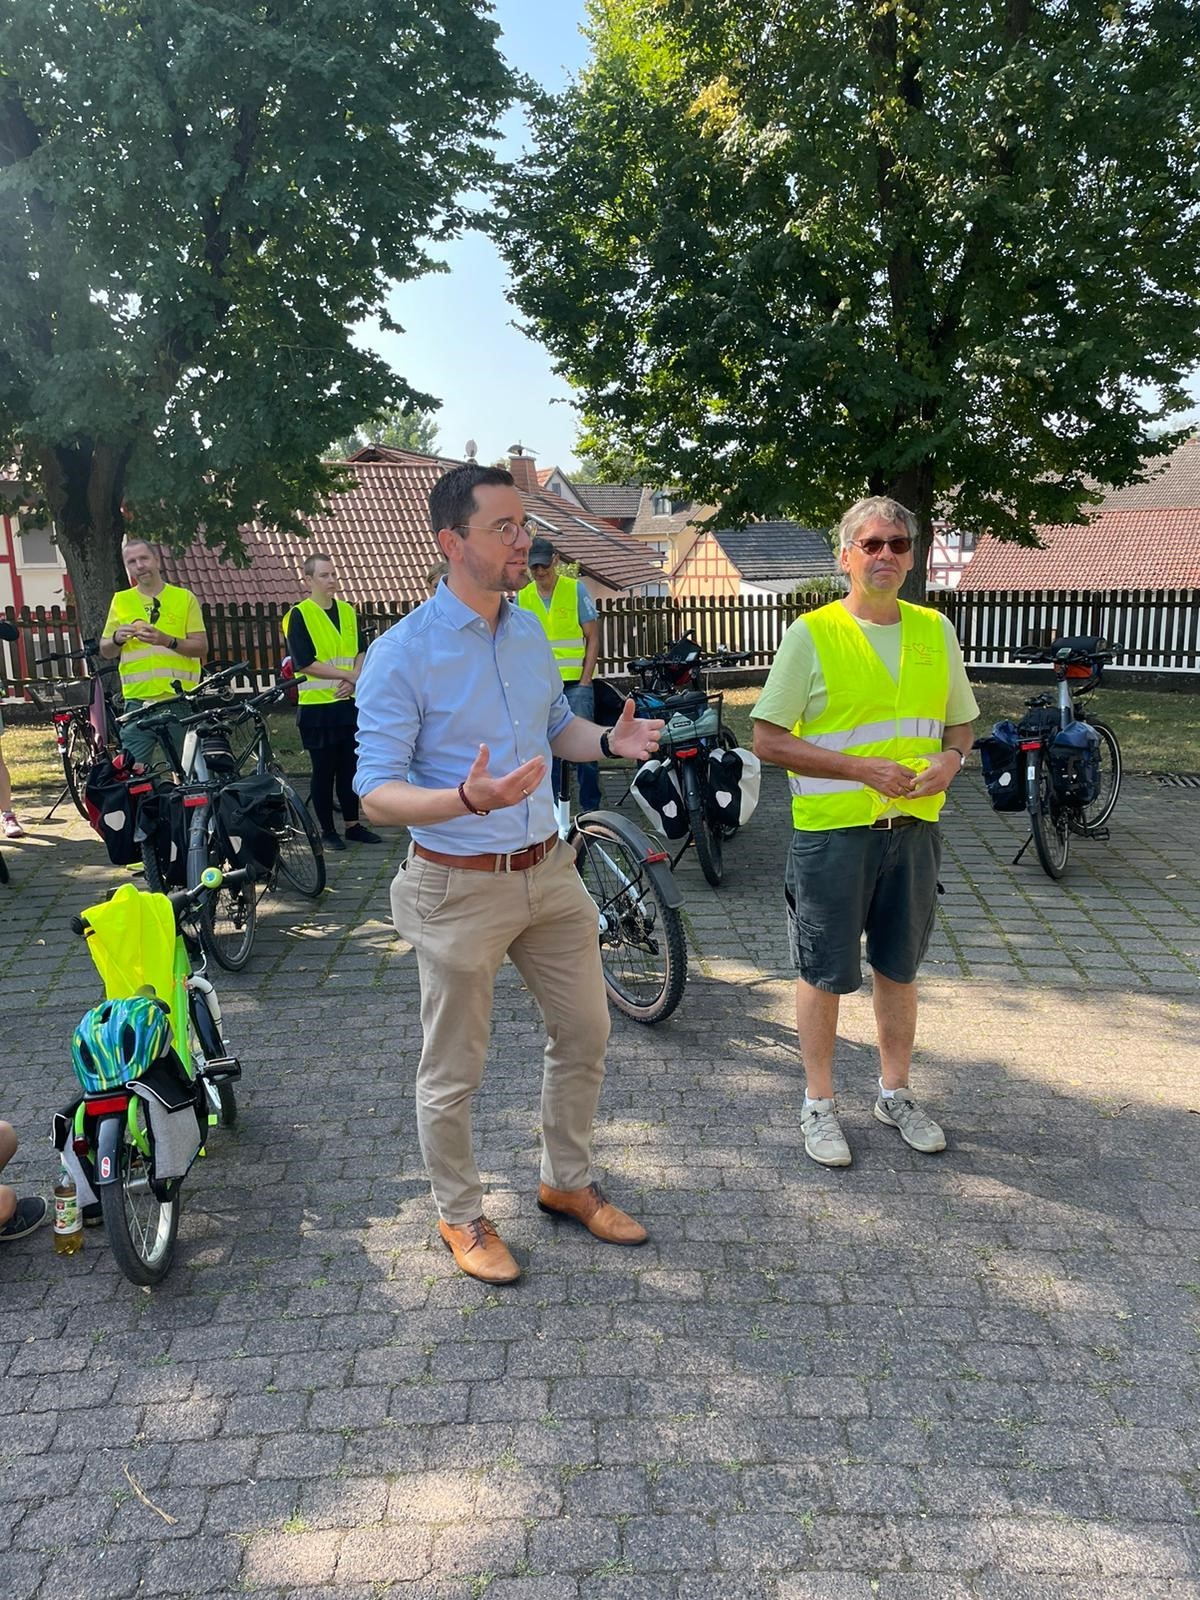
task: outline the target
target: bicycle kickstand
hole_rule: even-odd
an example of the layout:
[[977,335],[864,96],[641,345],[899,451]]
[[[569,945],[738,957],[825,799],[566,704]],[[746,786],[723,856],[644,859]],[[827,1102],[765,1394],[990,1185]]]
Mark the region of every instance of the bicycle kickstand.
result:
[[67,798],[70,792],[69,786],[64,785],[59,795],[45,815],[42,819],[43,823],[49,821],[63,800]]
[[1013,859],[1012,864],[1015,865],[1020,861],[1025,852],[1033,841],[1032,830],[1022,845],[1016,856]]

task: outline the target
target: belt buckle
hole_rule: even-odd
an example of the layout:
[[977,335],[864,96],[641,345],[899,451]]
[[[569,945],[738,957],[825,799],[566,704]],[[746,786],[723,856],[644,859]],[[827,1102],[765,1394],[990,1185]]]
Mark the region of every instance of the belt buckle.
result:
[[897,820],[895,816],[890,816],[885,818],[880,818],[872,825],[875,829],[880,830],[891,831],[894,827]]

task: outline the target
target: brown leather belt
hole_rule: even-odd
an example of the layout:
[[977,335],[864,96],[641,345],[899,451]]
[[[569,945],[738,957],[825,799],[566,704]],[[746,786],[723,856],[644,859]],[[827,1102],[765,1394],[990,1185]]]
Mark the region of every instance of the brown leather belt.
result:
[[413,844],[413,853],[422,859],[454,869],[494,873],[522,872],[536,866],[550,854],[560,839],[556,831],[546,840],[507,854],[454,855],[429,849],[419,844]]
[[909,815],[903,814],[879,819],[868,826],[873,830],[889,830],[914,825],[922,819]]

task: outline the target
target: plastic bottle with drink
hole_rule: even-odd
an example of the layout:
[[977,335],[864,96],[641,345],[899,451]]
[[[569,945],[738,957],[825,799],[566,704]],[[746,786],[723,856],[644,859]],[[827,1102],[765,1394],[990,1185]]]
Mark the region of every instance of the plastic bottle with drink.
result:
[[70,1174],[64,1167],[54,1185],[54,1209],[53,1236],[55,1253],[73,1256],[82,1246],[83,1238],[81,1209],[78,1204],[76,1186]]

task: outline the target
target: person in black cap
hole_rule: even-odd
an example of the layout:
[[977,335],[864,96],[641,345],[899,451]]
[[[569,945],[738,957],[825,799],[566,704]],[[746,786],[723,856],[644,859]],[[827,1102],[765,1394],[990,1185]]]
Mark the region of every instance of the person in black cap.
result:
[[[532,581],[517,594],[518,606],[536,616],[547,635],[562,678],[567,701],[574,714],[589,721],[594,720],[594,694],[592,682],[600,645],[600,628],[597,610],[583,582],[560,574],[557,551],[547,538],[534,538],[529,550],[528,565]],[[578,765],[580,809],[595,810],[601,802],[597,762]],[[552,768],[552,794],[558,799],[562,763],[555,759]]]

